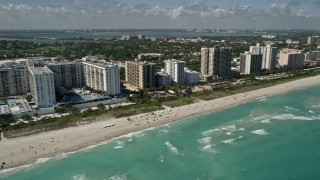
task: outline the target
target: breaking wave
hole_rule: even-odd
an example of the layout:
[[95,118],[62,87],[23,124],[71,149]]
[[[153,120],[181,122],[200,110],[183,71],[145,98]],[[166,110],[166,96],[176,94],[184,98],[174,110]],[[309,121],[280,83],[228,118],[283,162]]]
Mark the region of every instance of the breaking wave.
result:
[[126,174],[122,175],[116,175],[109,178],[109,180],[127,180]]
[[165,143],[165,144],[169,150],[171,152],[177,155],[179,155],[179,153],[177,147],[176,147],[171,143],[168,141],[166,142]]
[[258,129],[260,130],[255,130],[251,132],[251,133],[259,135],[266,135],[270,134],[263,129]]

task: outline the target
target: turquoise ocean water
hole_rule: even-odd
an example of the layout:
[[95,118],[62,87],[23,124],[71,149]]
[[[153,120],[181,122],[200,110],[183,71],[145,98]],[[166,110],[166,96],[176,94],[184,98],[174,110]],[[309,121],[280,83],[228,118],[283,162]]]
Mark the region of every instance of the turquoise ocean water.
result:
[[0,178],[18,180],[94,179],[109,180],[121,179],[136,180],[189,179],[193,180],[222,179],[320,179],[320,86],[299,90],[278,96],[263,98],[244,104],[239,105],[225,110],[196,117],[183,121],[126,136],[93,148],[76,153],[60,156],[46,162],[33,165],[17,172],[1,174]]

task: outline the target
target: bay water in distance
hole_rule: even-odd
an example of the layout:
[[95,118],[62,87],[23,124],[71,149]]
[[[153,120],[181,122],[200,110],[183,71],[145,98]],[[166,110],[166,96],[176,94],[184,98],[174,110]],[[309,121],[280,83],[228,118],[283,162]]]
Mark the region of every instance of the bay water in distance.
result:
[[[81,30],[0,30],[0,40],[10,40],[14,41],[16,40],[23,41],[27,41],[39,43],[53,43],[57,42],[61,43],[66,42],[77,42],[82,40],[95,39],[106,40],[114,38],[119,38],[123,35],[131,35],[136,36],[143,33],[146,37],[159,38],[191,38],[204,37],[227,36],[261,36],[263,33],[255,33],[251,31],[247,31],[234,33],[215,33],[211,31],[190,31],[182,29],[169,29],[157,30],[131,29],[117,29],[113,30],[87,30],[89,31]],[[274,35],[285,35],[289,33],[283,32],[273,32]]]
[[119,179],[138,180],[189,179],[193,180],[224,179],[243,179],[247,180],[256,179],[320,179],[320,87],[306,88],[277,96],[262,98],[217,112],[190,118],[186,120],[125,136],[99,146],[72,154],[57,157],[43,163],[33,165],[16,172],[1,173],[0,179],[16,180],[67,179],[101,179],[112,180]]

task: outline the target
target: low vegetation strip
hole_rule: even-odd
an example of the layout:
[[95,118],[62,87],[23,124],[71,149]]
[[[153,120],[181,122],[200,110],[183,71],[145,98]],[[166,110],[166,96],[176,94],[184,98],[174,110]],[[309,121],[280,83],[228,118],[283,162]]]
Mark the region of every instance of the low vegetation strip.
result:
[[59,108],[58,111],[62,113],[67,112],[71,114],[63,117],[47,117],[41,120],[37,121],[31,121],[28,123],[21,123],[14,125],[6,124],[2,126],[3,131],[6,138],[12,138],[34,134],[49,131],[70,127],[77,126],[83,124],[90,123],[108,118],[109,117],[114,117],[118,118],[128,116],[159,110],[164,108],[159,103],[153,102],[154,103],[142,104],[134,104],[126,106],[121,106],[114,108],[110,109],[106,109],[102,106],[95,110],[89,109],[80,113],[80,111],[74,108],[66,107]]

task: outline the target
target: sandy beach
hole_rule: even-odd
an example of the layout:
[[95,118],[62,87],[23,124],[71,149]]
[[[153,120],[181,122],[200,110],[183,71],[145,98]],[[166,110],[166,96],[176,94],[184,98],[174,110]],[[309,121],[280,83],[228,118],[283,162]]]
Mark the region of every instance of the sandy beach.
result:
[[[314,76],[270,87],[244,93],[234,95],[209,101],[200,101],[196,103],[175,108],[166,108],[163,110],[132,116],[129,118],[108,118],[104,116],[99,117],[101,121],[95,123],[43,133],[29,136],[11,139],[4,139],[0,141],[0,163],[5,162],[5,169],[33,163],[42,158],[53,157],[60,154],[79,150],[119,136],[134,132],[184,119],[193,116],[216,111],[253,100],[258,98],[276,95],[295,90],[307,87],[320,85],[320,76]],[[113,124],[114,122],[115,126],[104,128],[101,126],[108,124]]]

